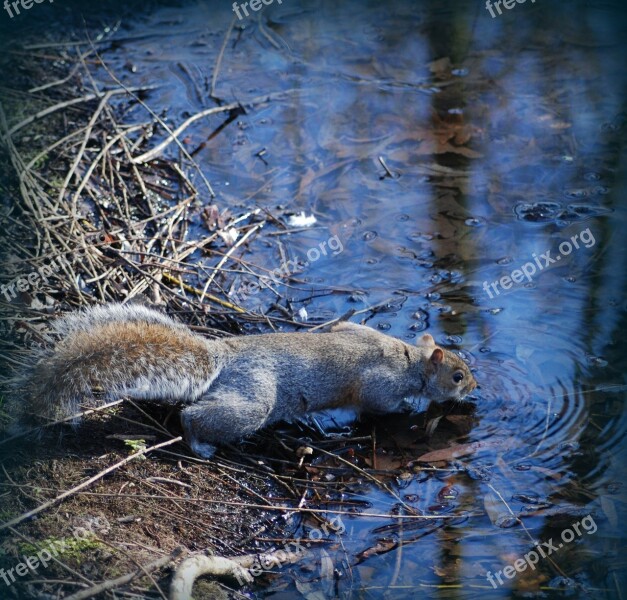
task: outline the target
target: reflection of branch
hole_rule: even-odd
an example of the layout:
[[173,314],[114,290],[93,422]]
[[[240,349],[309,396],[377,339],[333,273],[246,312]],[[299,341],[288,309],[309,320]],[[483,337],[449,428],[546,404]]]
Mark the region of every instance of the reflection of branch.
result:
[[[487,485],[498,497],[503,503],[509,512],[516,520],[532,543],[535,548],[539,545],[527,528],[521,518],[514,513],[509,505],[502,495],[492,484],[488,483]],[[555,561],[548,555],[546,557],[556,571],[559,575],[566,578],[568,577]]]
[[225,36],[224,40],[215,64],[214,71],[211,84],[210,95],[213,98],[215,98],[215,87],[220,69],[225,50],[227,43],[232,31],[235,24],[235,15],[233,18]]
[[178,136],[194,122],[202,118],[213,114],[231,111],[244,105],[252,105],[261,104],[273,99],[297,91],[295,90],[287,90],[285,91],[256,97],[246,102],[235,102],[225,105],[204,110],[192,116],[185,121],[176,129],[170,132],[167,138],[160,143],[156,147],[133,159],[133,163],[145,163],[161,154],[161,152],[175,140],[178,142]]

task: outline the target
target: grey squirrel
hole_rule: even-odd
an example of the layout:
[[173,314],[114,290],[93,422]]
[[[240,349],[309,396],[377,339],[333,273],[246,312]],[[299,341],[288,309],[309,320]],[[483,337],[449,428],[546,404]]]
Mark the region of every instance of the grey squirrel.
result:
[[[274,333],[208,340],[156,310],[137,305],[110,304],[72,313],[54,322],[54,342],[34,355],[18,378],[6,409],[18,424],[56,421],[78,413],[80,405],[91,407],[122,397],[181,407],[181,420],[185,438],[195,453],[206,458],[214,453],[216,444],[234,442],[274,422],[294,419],[325,408],[349,406],[368,413],[400,413],[408,396],[421,395],[433,401],[461,400],[478,385],[466,364],[457,355],[436,345],[431,335],[423,335],[414,346],[363,325],[340,321],[324,333]],[[94,394],[94,390],[103,390],[104,394]]]

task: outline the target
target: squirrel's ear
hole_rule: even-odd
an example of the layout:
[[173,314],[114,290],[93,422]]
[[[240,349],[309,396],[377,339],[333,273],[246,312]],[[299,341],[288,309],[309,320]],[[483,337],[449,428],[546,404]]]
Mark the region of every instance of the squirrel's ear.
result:
[[435,348],[430,358],[431,362],[436,365],[438,365],[442,363],[444,356],[443,350],[439,348]]
[[429,334],[425,334],[419,338],[417,342],[417,345],[428,346],[426,347],[434,346],[435,344],[434,338]]

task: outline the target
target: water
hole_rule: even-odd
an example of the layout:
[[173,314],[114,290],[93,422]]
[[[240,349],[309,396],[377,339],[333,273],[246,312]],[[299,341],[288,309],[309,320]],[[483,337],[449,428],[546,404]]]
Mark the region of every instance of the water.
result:
[[[357,502],[354,516],[342,516],[347,532],[303,566],[284,569],[278,578],[257,587],[258,598],[347,598],[620,597],[624,594],[625,500],[625,329],[627,325],[625,219],[626,214],[624,12],[620,2],[522,3],[492,19],[482,2],[305,2],[285,0],[236,23],[225,47],[213,94],[225,102],[240,101],[247,109],[212,137],[228,116],[222,113],[194,122],[181,138],[216,192],[216,205],[236,211],[255,204],[272,212],[315,215],[316,223],[287,235],[254,238],[245,257],[270,270],[281,266],[282,255],[308,262],[296,286],[280,289],[314,322],[383,303],[381,311],[365,314],[370,325],[412,342],[425,329],[442,344],[453,343],[471,363],[482,390],[474,414],[442,423],[439,444],[416,441],[422,417],[377,419],[380,450],[377,459],[387,490],[366,479],[348,484],[340,500]],[[116,43],[101,54],[111,70],[128,85],[159,84],[145,99],[175,127],[191,115],[216,104],[209,97],[214,66],[233,15],[228,2],[150,9],[115,34]],[[574,522],[581,531],[552,554],[493,588],[487,578],[533,549],[531,539],[557,543]],[[445,462],[416,460],[429,449],[448,448],[454,443],[468,445],[468,453]],[[424,515],[461,518],[398,521],[404,503]],[[355,442],[351,451],[362,467],[371,467],[370,450]],[[267,290],[245,300],[249,307],[266,306],[273,298]],[[306,254],[336,236],[342,251]],[[125,116],[127,122],[150,119],[137,104]],[[269,101],[250,106],[250,99],[280,92]],[[512,517],[524,510],[524,530]],[[372,420],[358,431],[370,435]],[[321,470],[334,461],[316,459]],[[165,155],[178,157],[174,144]]]

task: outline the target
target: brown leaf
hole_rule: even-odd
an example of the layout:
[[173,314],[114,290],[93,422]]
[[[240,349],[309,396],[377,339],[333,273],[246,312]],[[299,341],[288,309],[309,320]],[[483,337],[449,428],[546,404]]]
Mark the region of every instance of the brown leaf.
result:
[[[406,463],[398,456],[396,456],[391,453],[385,453],[377,452],[376,459],[376,469],[383,470],[394,471],[399,469]],[[371,456],[367,456],[364,460],[368,467],[374,468]]]
[[215,203],[202,209],[201,215],[208,230],[213,231],[217,229],[223,229],[228,219],[231,215],[230,211],[227,208],[220,213],[219,208]]
[[455,460],[461,457],[473,454],[482,449],[489,448],[498,448],[504,445],[504,441],[490,441],[488,442],[477,442],[466,444],[462,444],[429,452],[416,459],[416,462],[426,462],[426,463]]
[[397,546],[397,542],[393,540],[379,540],[375,546],[370,547],[356,555],[357,563],[361,562],[373,556],[386,553],[392,550]]

